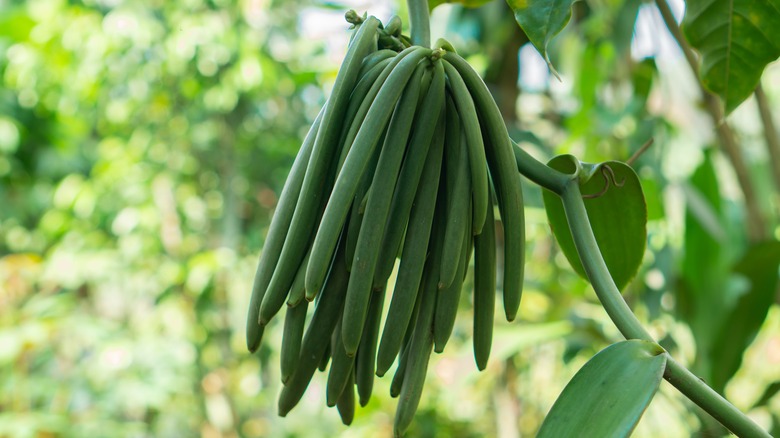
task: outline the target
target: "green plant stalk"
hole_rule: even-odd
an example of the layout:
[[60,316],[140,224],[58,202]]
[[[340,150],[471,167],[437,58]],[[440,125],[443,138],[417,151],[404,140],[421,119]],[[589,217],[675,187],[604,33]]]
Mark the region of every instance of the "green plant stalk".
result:
[[736,435],[742,437],[766,437],[771,438],[770,434],[765,431],[743,413],[710,387],[702,380],[682,365],[676,361],[668,354],[664,378],[688,398]]
[[428,0],[407,0],[410,22],[411,41],[413,45],[417,45],[425,47],[431,47],[430,26]]
[[655,342],[651,335],[646,331],[623,299],[608,270],[592,230],[577,179],[572,179],[565,187],[561,195],[568,224],[577,250],[588,278],[592,284],[599,299],[609,316],[624,336],[628,339],[640,339]]
[[[561,196],[570,230],[577,250],[587,275],[599,299],[609,316],[624,336],[628,339],[640,339],[656,342],[640,323],[623,299],[610,274],[599,249],[588,218],[577,180],[572,178],[563,189]],[[741,437],[770,437],[770,435],[699,378],[677,362],[667,352],[667,364],[663,377],[682,393],[732,432]]]
[[520,173],[538,185],[555,193],[561,195],[569,180],[577,177],[573,175],[569,175],[551,168],[540,162],[522,149],[513,141],[512,141],[515,158]]

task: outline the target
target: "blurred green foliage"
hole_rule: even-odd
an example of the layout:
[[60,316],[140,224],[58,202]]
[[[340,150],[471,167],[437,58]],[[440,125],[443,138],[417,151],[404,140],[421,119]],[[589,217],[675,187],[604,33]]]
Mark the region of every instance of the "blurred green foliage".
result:
[[[270,325],[258,355],[245,353],[244,318],[255,265],[275,202],[303,135],[323,103],[348,38],[340,4],[268,0],[209,0],[0,1],[0,418],[0,437],[165,437],[390,436],[394,406],[387,378],[377,380],[374,398],[348,429],[341,426],[335,410],[324,409],[324,380],[317,376],[300,404],[286,419],[276,417],[280,320]],[[726,300],[720,308],[730,319],[754,318],[753,301],[737,299],[745,284],[708,296],[723,285],[693,273],[731,266],[750,259],[741,225],[744,214],[738,187],[719,153],[710,150],[713,129],[690,92],[694,79],[677,53],[651,35],[663,29],[651,6],[635,2],[590,0],[576,3],[572,22],[547,48],[564,82],[529,74],[543,61],[530,48],[504,2],[493,2],[473,11],[446,4],[433,11],[434,31],[447,36],[485,75],[510,123],[512,136],[542,160],[556,153],[572,153],[586,161],[625,160],[652,136],[657,143],[635,163],[648,203],[648,248],[640,273],[627,289],[625,298],[669,350],[707,376],[718,363],[709,353],[714,337],[701,304],[685,307],[693,299]],[[526,290],[518,324],[498,321],[489,369],[478,374],[471,355],[470,314],[463,308],[447,352],[434,358],[412,436],[532,436],[565,383],[591,355],[620,337],[601,310],[590,287],[573,272],[551,238],[538,188],[526,183],[528,252]],[[780,309],[762,297],[766,319],[742,326],[737,352],[729,351],[729,373],[717,376],[728,397],[767,428],[778,427],[780,366]],[[637,436],[686,436],[702,427],[694,408],[664,384],[635,432]],[[778,193],[771,185],[754,104],[750,100],[731,115],[773,224],[777,227]],[[764,80],[771,102],[780,102],[780,71],[770,64]],[[704,163],[714,166],[717,185],[702,186],[692,174]],[[683,256],[706,250],[710,244],[720,248],[705,259]],[[638,47],[643,38],[655,42],[654,50]]]

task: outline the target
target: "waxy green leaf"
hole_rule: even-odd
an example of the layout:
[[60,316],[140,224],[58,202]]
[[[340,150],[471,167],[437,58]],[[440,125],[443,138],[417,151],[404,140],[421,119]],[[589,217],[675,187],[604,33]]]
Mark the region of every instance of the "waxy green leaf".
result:
[[[612,277],[618,288],[622,290],[635,275],[642,261],[646,243],[647,208],[639,179],[631,167],[622,162],[610,161],[598,164],[581,163],[572,155],[563,155],[554,158],[547,164],[554,169],[568,173],[579,172],[580,187],[584,198],[584,202],[596,240]],[[558,196],[548,191],[543,191],[543,200],[551,228],[561,249],[576,272],[586,279],[585,271],[575,246],[561,200]]]
[[777,35],[777,31],[780,27],[780,0],[746,1],[724,0],[687,0],[683,23],[683,31],[688,41],[701,54],[700,77],[703,84],[707,89],[721,97],[725,103],[727,113],[732,111],[753,92],[758,84],[765,66],[780,56],[780,39]]
[[774,302],[780,279],[778,272],[780,268],[780,241],[767,241],[750,247],[742,258],[735,265],[732,271],[746,282],[746,290],[740,295],[734,308],[722,322],[721,328],[713,343],[710,355],[713,363],[711,384],[715,390],[722,391],[726,384],[741,366],[743,353],[755,338],[765,319],[770,308]]
[[666,363],[666,355],[664,349],[655,343],[639,340],[628,340],[611,345],[598,353],[583,366],[566,386],[556,401],[542,424],[537,437],[542,438],[551,438],[580,436],[597,437],[625,437],[630,435],[656,392],[662,378]]
[[517,22],[537,50],[543,57],[552,73],[558,78],[558,74],[549,58],[547,48],[550,42],[567,24],[571,16],[571,7],[574,0],[507,0],[508,4],[513,11]]
[[698,355],[695,371],[709,381],[710,375],[710,360],[707,352],[715,345],[714,338],[726,313],[733,284],[728,281],[730,264],[727,252],[728,244],[726,226],[723,216],[723,202],[712,150],[704,150],[704,160],[681,187],[686,203],[684,222],[683,252],[678,283],[674,287],[678,316],[688,324],[695,337]]
[[684,230],[683,253],[679,279],[675,287],[678,316],[688,324],[695,338],[697,355],[693,370],[720,393],[741,366],[744,352],[753,341],[774,302],[780,278],[780,242],[770,241],[753,244],[735,261],[732,254],[744,251],[741,238],[730,237],[735,226],[742,229],[742,223],[737,220],[729,220],[726,212],[729,205],[722,197],[714,151],[710,149],[704,151],[704,159],[682,187],[686,202]]

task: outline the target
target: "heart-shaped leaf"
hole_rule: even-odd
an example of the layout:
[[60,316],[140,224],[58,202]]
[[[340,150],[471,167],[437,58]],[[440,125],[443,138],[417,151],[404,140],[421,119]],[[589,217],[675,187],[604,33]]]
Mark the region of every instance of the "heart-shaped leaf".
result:
[[583,366],[566,386],[554,404],[544,421],[538,433],[538,438],[583,436],[596,437],[626,437],[632,432],[658,388],[666,363],[666,354],[662,347],[654,343],[640,340],[629,340],[613,344],[599,352]]
[[765,66],[780,56],[780,40],[777,36],[777,30],[780,26],[780,0],[750,1],[696,0],[687,0],[683,23],[683,30],[688,41],[701,55],[700,77],[704,86],[724,100],[727,113],[732,111],[753,92],[758,84]]
[[529,40],[546,61],[551,72],[558,78],[558,74],[549,59],[547,48],[550,42],[567,24],[571,16],[571,6],[574,0],[507,0],[508,4],[513,11],[517,22],[527,36]]
[[[552,159],[548,164],[551,168],[568,173],[579,172],[580,185],[589,219],[597,242],[607,266],[617,287],[622,290],[635,275],[642,261],[646,242],[647,209],[639,178],[631,167],[622,162],[610,161],[598,164],[581,163],[572,155],[562,155]],[[552,192],[544,191],[543,198],[549,222],[561,249],[576,272],[584,278],[587,278],[572,237],[561,199]]]

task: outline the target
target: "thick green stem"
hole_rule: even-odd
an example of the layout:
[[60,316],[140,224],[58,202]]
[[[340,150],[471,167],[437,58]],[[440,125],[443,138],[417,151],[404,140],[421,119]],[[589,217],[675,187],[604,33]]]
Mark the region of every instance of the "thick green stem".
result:
[[568,182],[573,176],[560,172],[538,161],[522,149],[512,140],[514,154],[518,168],[522,174],[538,185],[555,193],[561,195]]
[[[655,342],[651,335],[645,330],[623,299],[610,274],[599,249],[588,218],[577,180],[572,178],[561,194],[567,219],[575,245],[587,275],[599,299],[609,316],[623,335],[628,339],[642,339]],[[667,365],[663,376],[683,394],[731,431],[740,437],[770,437],[767,433],[729,402],[667,354]]]
[[428,1],[426,0],[407,0],[408,9],[409,11],[411,34],[411,41],[413,45],[428,47],[432,46],[431,44],[429,14]]
[[702,380],[672,358],[668,353],[664,378],[693,402],[700,407],[733,433],[740,437],[772,437],[743,413],[710,387]]
[[575,245],[587,275],[599,299],[609,316],[623,335],[628,339],[641,339],[655,342],[650,334],[646,331],[623,299],[609,272],[593,233],[581,194],[578,181],[574,178],[565,187],[562,194],[563,205]]

